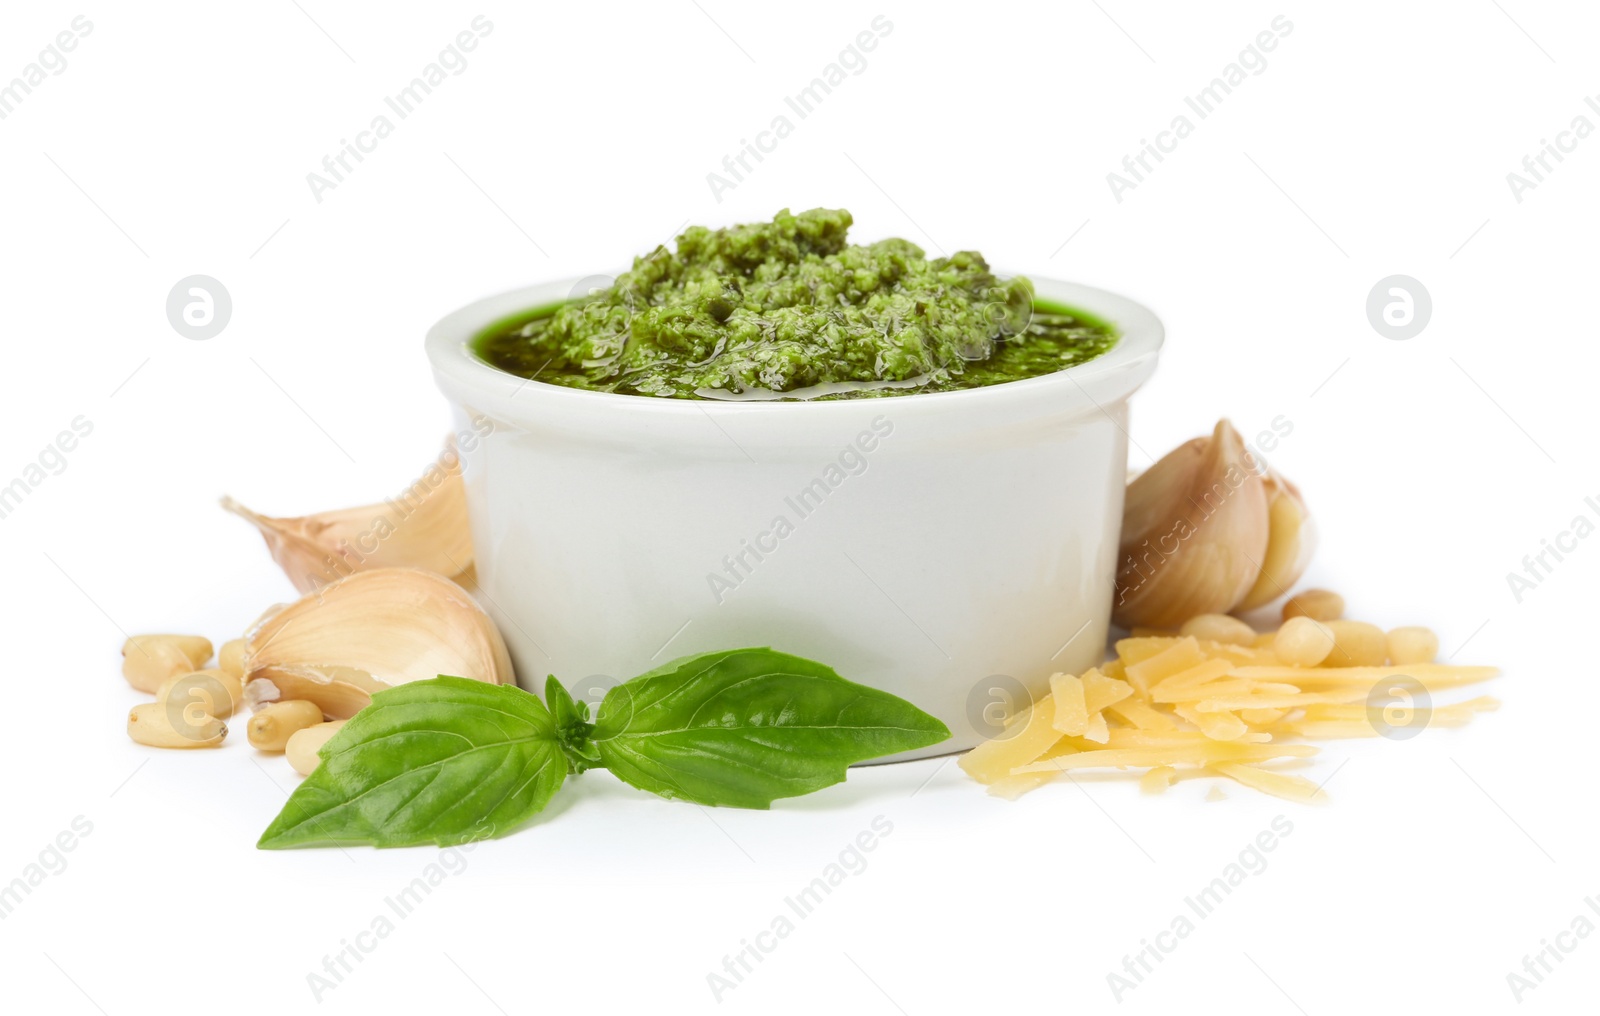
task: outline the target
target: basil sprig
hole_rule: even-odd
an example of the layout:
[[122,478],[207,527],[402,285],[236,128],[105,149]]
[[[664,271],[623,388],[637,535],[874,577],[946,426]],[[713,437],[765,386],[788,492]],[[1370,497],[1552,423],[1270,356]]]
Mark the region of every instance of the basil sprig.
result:
[[944,724],[896,696],[847,681],[824,665],[764,648],[748,648],[683,657],[609,690],[595,717],[552,676],[546,681],[546,702],[521,689],[446,676],[381,691],[321,749],[322,763],[295,791],[257,845],[269,849],[321,845],[451,845],[508,834],[545,808],[567,776],[602,767],[634,787],[666,797],[713,805],[766,809],[775,799],[805,794],[843,781],[851,763],[939,743],[950,736]]

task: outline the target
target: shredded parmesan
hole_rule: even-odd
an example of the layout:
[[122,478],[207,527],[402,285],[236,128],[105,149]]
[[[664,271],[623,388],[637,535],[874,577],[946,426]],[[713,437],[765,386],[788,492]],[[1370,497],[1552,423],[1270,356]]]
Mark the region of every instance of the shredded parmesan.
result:
[[[1057,674],[1050,679],[1051,692],[1012,719],[1001,735],[978,746],[961,759],[961,767],[997,796],[1013,799],[1075,769],[1141,770],[1140,787],[1148,793],[1164,793],[1184,768],[1201,775],[1222,776],[1254,790],[1309,804],[1326,799],[1325,792],[1307,778],[1263,767],[1263,762],[1314,757],[1320,749],[1302,741],[1382,736],[1390,719],[1368,701],[1389,682],[1404,678],[1432,695],[1498,676],[1497,668],[1436,664],[1288,667],[1273,653],[1274,632],[1262,633],[1245,646],[1141,629],[1116,643],[1116,656],[1081,675]],[[1500,705],[1493,697],[1482,696],[1455,703],[1415,706],[1419,720],[1431,727],[1457,727]]]

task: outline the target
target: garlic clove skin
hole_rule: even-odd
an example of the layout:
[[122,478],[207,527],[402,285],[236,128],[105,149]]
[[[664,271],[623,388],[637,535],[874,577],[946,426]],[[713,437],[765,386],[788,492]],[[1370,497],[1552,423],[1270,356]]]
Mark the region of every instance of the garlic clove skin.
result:
[[1212,436],[1185,443],[1142,474],[1127,488],[1113,619],[1121,626],[1175,627],[1198,614],[1227,614],[1257,584],[1269,541],[1269,500],[1265,482],[1238,432],[1225,419],[1218,422]]
[[1258,580],[1233,610],[1241,612],[1255,609],[1287,594],[1308,567],[1317,545],[1317,533],[1314,521],[1298,489],[1275,472],[1269,471],[1264,481],[1269,501],[1269,539]]
[[1133,542],[1131,534],[1149,534],[1163,532],[1171,526],[1174,505],[1182,504],[1194,482],[1210,440],[1202,437],[1192,439],[1177,447],[1129,481],[1124,502],[1121,545],[1124,550]]
[[390,568],[359,572],[262,617],[246,635],[244,697],[253,709],[280,700],[308,700],[333,719],[349,718],[369,703],[372,693],[400,684],[445,674],[495,683],[513,683],[514,675],[506,645],[493,622],[464,589],[439,574],[411,568]]
[[[453,450],[436,462],[401,496],[382,503],[298,517],[268,517],[253,511],[230,498],[222,498],[222,507],[252,523],[260,531],[272,555],[299,592],[307,593],[361,571],[390,567],[418,567],[469,584],[473,582],[473,551],[469,529],[464,483]],[[448,460],[456,464],[449,469],[440,463]]]

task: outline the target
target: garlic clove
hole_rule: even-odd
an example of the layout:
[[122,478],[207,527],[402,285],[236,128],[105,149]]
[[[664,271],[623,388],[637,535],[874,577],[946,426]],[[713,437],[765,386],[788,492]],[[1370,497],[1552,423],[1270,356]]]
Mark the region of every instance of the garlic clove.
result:
[[1234,609],[1239,612],[1254,609],[1287,594],[1308,567],[1316,547],[1317,535],[1314,522],[1298,489],[1276,473],[1269,471],[1264,481],[1269,499],[1269,538],[1266,554],[1261,563],[1261,572],[1255,584]]
[[244,698],[254,709],[279,700],[308,700],[333,719],[348,718],[368,704],[373,693],[396,685],[446,674],[499,684],[515,681],[507,647],[493,622],[464,589],[441,575],[413,568],[390,568],[359,572],[264,616],[246,635]]
[[1185,443],[1140,475],[1127,488],[1113,619],[1122,626],[1175,627],[1195,615],[1228,613],[1257,583],[1269,541],[1269,500],[1266,487],[1242,438],[1227,420],[1220,420],[1211,436]]
[[464,486],[458,461],[452,449],[427,469],[419,480],[399,496],[382,503],[298,517],[277,518],[261,515],[226,497],[221,506],[253,523],[263,536],[272,555],[299,592],[306,593],[362,571],[388,567],[416,567],[467,583],[473,582],[473,557]]
[[1171,526],[1173,507],[1184,503],[1205,455],[1209,438],[1193,438],[1174,449],[1150,467],[1129,481],[1124,504],[1121,544],[1125,547],[1130,543],[1130,534],[1146,534],[1164,530]]

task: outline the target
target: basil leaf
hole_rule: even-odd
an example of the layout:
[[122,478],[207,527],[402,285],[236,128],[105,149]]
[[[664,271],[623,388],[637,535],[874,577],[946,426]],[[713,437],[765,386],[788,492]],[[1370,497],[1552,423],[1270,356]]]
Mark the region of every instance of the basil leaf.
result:
[[569,760],[571,774],[579,774],[599,764],[600,759],[591,739],[593,724],[589,722],[588,703],[575,700],[554,675],[548,675],[545,689],[545,700],[552,714],[561,748]]
[[455,677],[442,676],[381,691],[321,749],[322,763],[300,785],[257,844],[268,849],[305,846],[362,843],[385,847],[431,843],[446,846],[505,834],[541,810],[561,786],[568,770],[551,713],[537,697],[514,686],[501,686]]
[[843,781],[850,763],[939,743],[951,735],[942,722],[893,695],[847,681],[822,664],[762,647],[687,656],[611,689],[602,701],[592,734],[603,764],[624,782],[662,796],[712,805],[767,808],[774,799],[801,795]]

